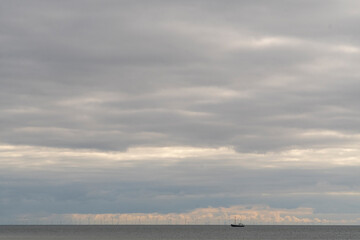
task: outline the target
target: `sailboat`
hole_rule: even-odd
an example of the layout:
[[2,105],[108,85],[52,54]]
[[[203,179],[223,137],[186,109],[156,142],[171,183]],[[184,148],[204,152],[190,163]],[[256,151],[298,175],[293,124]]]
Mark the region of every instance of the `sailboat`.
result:
[[236,216],[235,219],[234,224],[231,224],[231,227],[244,227],[246,226],[242,223],[241,222],[237,223],[236,222]]

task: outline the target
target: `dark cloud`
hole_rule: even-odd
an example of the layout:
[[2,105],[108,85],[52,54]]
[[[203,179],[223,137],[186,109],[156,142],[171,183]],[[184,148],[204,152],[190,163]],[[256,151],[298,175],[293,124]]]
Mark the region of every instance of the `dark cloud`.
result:
[[219,158],[212,162],[200,162],[192,161],[165,166],[161,163],[152,163],[137,165],[129,167],[124,164],[113,165],[111,168],[91,169],[76,168],[39,171],[39,170],[8,173],[2,172],[1,183],[2,214],[34,214],[38,212],[48,212],[61,214],[74,212],[79,213],[94,213],[92,214],[115,212],[121,213],[128,212],[158,212],[162,213],[173,212],[184,212],[197,207],[206,206],[216,207],[238,205],[265,204],[276,208],[296,208],[300,206],[307,205],[314,207],[318,213],[348,213],[351,207],[355,205],[358,200],[359,196],[346,193],[359,190],[358,168],[336,168],[324,170],[320,169],[245,169],[239,166],[231,165],[225,166]]

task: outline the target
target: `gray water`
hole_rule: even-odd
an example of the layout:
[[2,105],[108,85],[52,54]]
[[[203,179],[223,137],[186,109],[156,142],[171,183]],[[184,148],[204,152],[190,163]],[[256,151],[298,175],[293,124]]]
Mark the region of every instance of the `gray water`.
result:
[[360,239],[360,226],[247,226],[244,228],[233,228],[229,226],[221,226],[205,225],[207,226],[179,225],[116,225],[107,226],[99,225],[91,225],[87,226],[81,225],[72,226],[56,225],[48,226],[0,226],[0,240],[10,239],[15,240],[54,240],[64,239],[71,240],[84,240],[99,239],[110,240],[114,239],[121,240],[175,240],[180,239],[195,240],[202,240],[215,239],[224,240],[228,239],[247,240],[307,240],[311,239],[338,240]]

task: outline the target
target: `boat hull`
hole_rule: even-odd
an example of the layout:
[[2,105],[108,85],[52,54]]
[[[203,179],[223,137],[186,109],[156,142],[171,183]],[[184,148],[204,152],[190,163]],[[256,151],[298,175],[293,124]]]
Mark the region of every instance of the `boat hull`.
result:
[[231,224],[231,227],[245,227],[245,225],[241,224]]

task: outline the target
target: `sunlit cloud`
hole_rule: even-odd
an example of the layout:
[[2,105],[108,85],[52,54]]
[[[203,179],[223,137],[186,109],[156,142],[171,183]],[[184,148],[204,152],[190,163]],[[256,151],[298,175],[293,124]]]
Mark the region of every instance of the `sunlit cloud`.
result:
[[[233,147],[229,146],[225,146],[216,148],[208,148],[181,146],[157,147],[134,147],[124,151],[98,151],[90,149],[75,149],[9,145],[0,145],[0,157],[3,169],[8,168],[13,168],[36,167],[44,169],[53,166],[64,167],[70,165],[79,167],[90,168],[96,167],[97,165],[111,168],[113,163],[123,163],[128,165],[141,163],[152,162],[169,165],[181,162],[209,162],[215,160],[222,160],[221,164],[231,164],[248,168],[277,168],[296,167],[305,168],[309,167],[322,168],[337,166],[360,166],[359,156],[360,152],[355,145],[351,144],[347,146],[326,148],[300,149],[293,149],[275,152],[261,153],[243,153],[235,151]],[[305,137],[314,136],[329,136],[355,138],[351,136],[346,136],[332,132],[310,132],[302,134]],[[355,136],[356,140],[360,137]]]
[[341,217],[345,219],[337,220],[327,219],[328,216],[314,213],[314,209],[308,208],[285,209],[271,208],[267,206],[243,206],[224,207],[215,208],[211,207],[195,209],[191,211],[182,213],[170,213],[166,214],[154,213],[120,213],[98,214],[55,214],[48,216],[34,216],[26,215],[18,217],[18,221],[24,223],[36,220],[43,224],[107,224],[113,225],[117,224],[126,225],[151,224],[190,225],[198,224],[227,225],[232,223],[236,220],[247,225],[268,224],[357,224],[360,220],[353,214],[345,214]]
[[356,46],[346,45],[339,45],[341,46],[335,47],[335,51],[336,50],[340,52],[351,54],[356,54],[360,53],[360,48]]
[[233,51],[237,49],[240,50],[242,49],[257,50],[276,47],[296,47],[303,43],[302,39],[280,36],[262,36],[257,33],[253,33],[247,29],[243,28],[240,29],[230,28],[226,25],[209,27],[209,25],[204,25],[187,22],[170,22],[165,25],[168,30],[181,35],[186,36],[194,40],[207,44],[217,46],[213,51],[225,50],[226,51],[232,50]]

